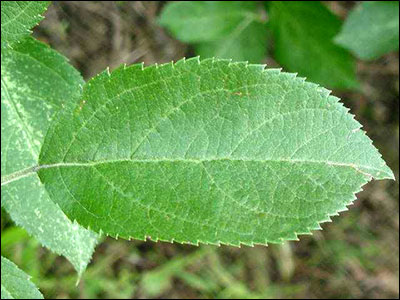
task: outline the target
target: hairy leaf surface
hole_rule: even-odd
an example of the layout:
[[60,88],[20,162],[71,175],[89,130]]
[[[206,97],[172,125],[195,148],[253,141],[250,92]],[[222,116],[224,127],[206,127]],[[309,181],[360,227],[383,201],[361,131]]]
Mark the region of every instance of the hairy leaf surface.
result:
[[8,212],[15,223],[23,227],[49,249],[68,258],[81,275],[90,259],[97,241],[97,235],[71,222],[54,202],[52,202],[37,176],[33,171],[37,167],[40,148],[50,122],[56,111],[77,101],[80,96],[84,82],[76,70],[69,65],[65,58],[41,43],[29,37],[9,48],[2,49],[1,62],[1,198],[1,204]]
[[43,297],[39,291],[34,284],[30,281],[30,277],[25,273],[18,268],[15,264],[3,257],[1,257],[1,299],[43,299]]
[[46,10],[50,2],[48,1],[1,1],[1,41],[2,47],[9,43],[17,41],[26,36],[30,36],[31,31],[29,31],[43,19],[42,15]]
[[269,6],[270,23],[275,39],[275,58],[286,70],[293,72],[298,72],[301,76],[305,76],[311,81],[316,82],[328,87],[344,89],[357,87],[357,83],[355,75],[355,64],[354,60],[348,51],[335,44],[332,40],[339,31],[341,26],[340,20],[329,11],[323,4],[318,1],[270,1]]
[[194,44],[195,48],[197,54],[203,57],[212,57],[227,58],[240,61],[247,61],[258,63],[264,58],[266,50],[266,27],[258,10],[257,2],[253,1],[185,1],[168,3],[162,12],[159,20],[160,24],[168,29],[175,37],[184,42]]
[[365,1],[360,4],[351,12],[346,20],[340,33],[335,39],[337,43],[350,50],[359,58],[368,60],[377,58],[386,53],[399,49],[399,1]]
[[58,203],[68,216],[95,230],[126,238],[162,240],[192,243],[223,243],[232,245],[274,242],[297,238],[298,233],[308,233],[352,202],[357,191],[373,177],[377,179],[393,178],[393,174],[348,110],[324,89],[295,76],[275,69],[266,69],[261,65],[250,65],[220,60],[194,58],[164,65],[144,68],[140,65],[120,68],[111,73],[104,72],[87,83],[80,103],[72,112],[66,111],[50,129],[41,152],[39,174],[53,200]]

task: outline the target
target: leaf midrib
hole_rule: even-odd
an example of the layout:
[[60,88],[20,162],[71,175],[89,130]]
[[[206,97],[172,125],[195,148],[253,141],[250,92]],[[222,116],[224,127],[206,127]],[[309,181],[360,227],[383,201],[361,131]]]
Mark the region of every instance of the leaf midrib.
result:
[[311,160],[311,159],[304,160],[296,159],[261,159],[235,158],[224,157],[220,158],[186,159],[158,158],[160,159],[118,159],[87,162],[65,162],[50,164],[45,164],[36,166],[1,177],[1,186],[4,186],[10,183],[38,172],[43,169],[78,167],[93,167],[104,164],[121,163],[127,162],[132,163],[164,163],[162,162],[201,164],[207,162],[227,161],[236,162],[275,163],[309,164],[321,164],[334,167],[346,167],[354,169],[357,172],[367,177],[372,178],[372,175],[362,170],[363,169],[382,171],[381,169],[375,168],[368,166],[358,165],[350,163],[344,163],[332,161]]

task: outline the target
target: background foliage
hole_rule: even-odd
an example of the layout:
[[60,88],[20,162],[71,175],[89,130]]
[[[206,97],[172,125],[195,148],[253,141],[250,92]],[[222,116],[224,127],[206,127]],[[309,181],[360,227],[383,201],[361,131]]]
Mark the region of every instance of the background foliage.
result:
[[[31,276],[46,297],[116,298],[151,297],[185,298],[192,297],[204,298],[227,297],[260,298],[289,297],[294,298],[313,297],[334,298],[375,298],[398,297],[399,262],[398,253],[399,230],[398,211],[398,183],[389,181],[371,182],[360,195],[350,213],[342,213],[341,218],[334,218],[335,224],[323,224],[324,231],[305,237],[298,242],[276,246],[235,249],[228,247],[198,247],[159,243],[117,241],[107,238],[97,249],[93,262],[88,268],[78,288],[75,287],[76,273],[67,261],[43,249],[21,229],[14,227],[7,215],[2,211],[2,255],[10,259]],[[182,43],[173,38],[167,30],[162,29],[158,17],[166,3],[158,2],[55,2],[50,6],[45,19],[34,31],[35,36],[70,58],[73,65],[79,69],[87,80],[108,66],[112,69],[123,63],[129,64],[143,61],[147,64],[160,63],[196,55],[196,45]],[[334,90],[335,95],[340,96],[360,121],[398,178],[398,161],[399,139],[398,114],[399,79],[398,56],[398,52],[387,54],[380,58],[369,62],[355,60],[359,87],[357,91]],[[344,19],[355,4],[351,2],[331,2],[323,5],[339,18]],[[274,53],[279,45],[268,39],[267,52],[261,59],[270,66],[284,65]],[[265,34],[274,36],[277,31],[273,29]]]

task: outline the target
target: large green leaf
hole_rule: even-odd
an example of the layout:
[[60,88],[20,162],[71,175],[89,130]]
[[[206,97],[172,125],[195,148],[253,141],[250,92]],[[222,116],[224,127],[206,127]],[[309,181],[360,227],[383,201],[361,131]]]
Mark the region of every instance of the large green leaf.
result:
[[18,268],[15,264],[3,257],[1,257],[1,299],[43,299],[43,297],[39,291],[31,281],[29,276]]
[[75,223],[70,221],[55,203],[51,201],[35,173],[21,179],[20,174],[37,167],[39,152],[51,119],[58,110],[77,101],[81,94],[83,82],[82,78],[74,68],[68,64],[65,58],[38,41],[29,37],[13,45],[12,49],[8,47],[2,49],[1,62],[1,204],[8,212],[16,223],[24,228],[44,245],[53,251],[68,258],[81,275],[89,262],[97,240],[97,234],[80,227]]
[[159,19],[160,24],[165,27],[177,38],[186,43],[191,43],[195,45],[196,53],[204,57],[212,57],[227,58],[237,60],[246,60],[252,62],[259,62],[265,57],[266,49],[266,27],[258,10],[257,2],[253,1],[183,1],[168,3],[164,9]]
[[386,53],[399,49],[399,1],[364,1],[355,8],[350,14],[346,20],[340,33],[335,39],[337,43],[350,50],[359,58],[368,60],[376,58]]
[[66,214],[83,225],[110,235],[128,238],[162,240],[192,243],[261,244],[297,238],[297,234],[308,233],[351,203],[356,192],[371,179],[393,178],[393,174],[353,117],[341,103],[326,90],[291,74],[257,65],[209,59],[201,61],[195,58],[159,66],[144,68],[140,65],[120,68],[111,73],[104,72],[87,83],[80,103],[75,109],[60,116],[50,129],[41,152],[39,174],[53,200],[58,203]]
[[275,43],[275,57],[280,64],[287,70],[293,72],[298,72],[301,76],[305,76],[310,80],[331,88],[335,88],[344,89],[357,87],[357,82],[355,76],[355,65],[354,60],[350,54],[344,49],[337,45],[332,41],[333,37],[339,32],[341,24],[340,20],[329,11],[323,4],[318,1],[270,1],[269,8],[270,24],[274,35]]
[[47,7],[50,3],[49,1],[1,1],[1,41],[2,47],[9,43],[17,41],[26,36],[29,36],[32,28],[40,22],[43,18],[42,14],[46,11]]

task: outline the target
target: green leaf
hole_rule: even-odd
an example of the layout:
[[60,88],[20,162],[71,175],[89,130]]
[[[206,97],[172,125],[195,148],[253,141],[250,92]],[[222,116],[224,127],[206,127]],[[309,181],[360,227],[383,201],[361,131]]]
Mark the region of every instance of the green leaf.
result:
[[194,44],[196,53],[205,57],[212,57],[227,58],[235,60],[246,60],[252,62],[259,62],[265,57],[266,47],[266,27],[258,10],[257,2],[253,1],[185,1],[168,3],[162,12],[159,20],[160,24],[168,29],[175,37],[183,42]]
[[31,34],[31,29],[40,22],[43,18],[42,14],[45,12],[50,2],[48,1],[1,1],[1,41],[2,47],[9,43],[17,41]]
[[358,57],[362,59],[368,60],[377,58],[386,53],[399,49],[399,1],[364,1],[355,8],[349,15],[344,24],[340,33],[336,36],[335,41],[339,44],[353,52]]
[[378,179],[393,178],[393,174],[353,117],[341,103],[326,90],[293,75],[259,65],[250,65],[220,60],[194,58],[164,65],[145,68],[141,65],[120,68],[111,73],[103,72],[86,84],[81,103],[72,112],[66,112],[58,118],[49,131],[40,155],[39,176],[54,201],[59,204],[66,214],[83,225],[110,235],[128,238],[174,241],[187,243],[262,244],[297,238],[297,234],[308,233],[353,202],[355,192],[374,177]]
[[84,82],[76,70],[60,55],[43,44],[29,37],[9,48],[2,49],[1,64],[1,204],[8,212],[15,223],[25,228],[30,234],[34,236],[45,246],[57,253],[65,256],[74,266],[80,275],[83,272],[90,259],[97,241],[96,234],[78,226],[75,222],[70,221],[55,203],[51,201],[36,174],[28,174],[20,176],[28,170],[33,170],[37,165],[41,145],[51,120],[55,113],[64,106],[68,106],[72,102],[76,102],[80,96]]
[[43,297],[39,291],[34,284],[30,281],[30,277],[25,273],[18,268],[15,264],[3,257],[1,257],[1,299],[43,299]]
[[340,20],[329,11],[323,4],[318,1],[313,2],[305,1],[290,1],[286,2],[278,1],[271,1],[269,7],[270,24],[272,29],[275,41],[275,57],[282,66],[289,71],[296,72],[312,81],[316,82],[328,87],[342,89],[355,88],[358,86],[355,74],[355,62],[351,55],[344,49],[333,43],[332,39],[339,32],[341,24]]

